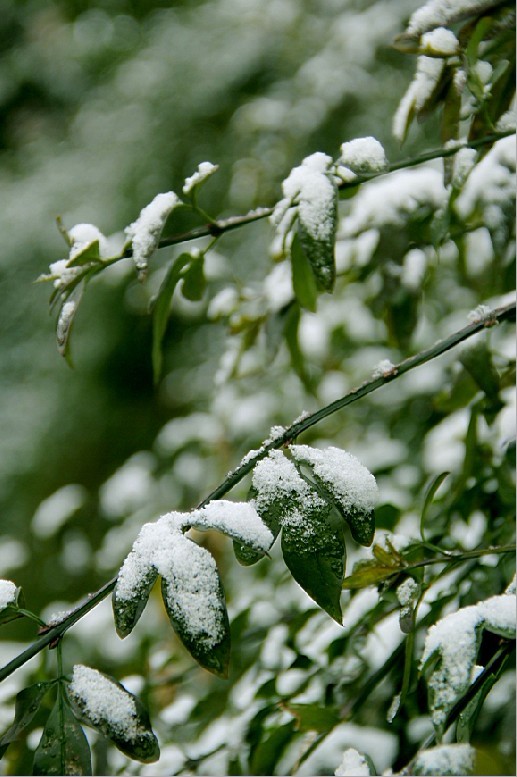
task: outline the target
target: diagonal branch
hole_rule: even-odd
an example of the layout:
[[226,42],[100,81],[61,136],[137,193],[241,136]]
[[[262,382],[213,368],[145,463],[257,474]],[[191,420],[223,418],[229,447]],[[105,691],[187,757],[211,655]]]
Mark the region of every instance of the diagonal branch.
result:
[[[339,399],[313,413],[293,422],[290,426],[272,439],[265,442],[260,449],[246,456],[237,468],[228,474],[224,481],[199,504],[200,508],[213,500],[219,499],[228,492],[250,472],[258,461],[264,458],[271,450],[278,449],[290,443],[303,432],[338,411],[376,390],[387,383],[439,356],[486,328],[507,320],[515,320],[515,302],[489,312],[491,313],[481,320],[470,324],[426,349],[394,366],[389,375],[372,378]],[[0,670],[0,683],[47,646],[52,646],[64,635],[66,631],[98,604],[114,589],[116,582],[115,577],[71,611],[58,623],[52,626],[31,645]]]

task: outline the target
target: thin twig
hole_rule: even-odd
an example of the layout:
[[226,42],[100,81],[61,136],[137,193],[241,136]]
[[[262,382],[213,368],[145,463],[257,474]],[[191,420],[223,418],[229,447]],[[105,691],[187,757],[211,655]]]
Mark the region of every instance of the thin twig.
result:
[[[439,356],[489,326],[515,317],[515,302],[490,312],[489,318],[473,323],[395,366],[389,375],[373,378],[367,381],[341,398],[295,422],[272,440],[266,442],[253,456],[248,454],[240,465],[227,476],[224,481],[199,504],[200,508],[212,500],[219,499],[229,491],[252,470],[256,463],[267,455],[272,449],[278,449],[291,442],[303,432],[336,412],[413,369]],[[88,599],[67,614],[59,623],[50,627],[48,631],[25,650],[0,670],[0,682],[6,678],[46,647],[55,644],[63,636],[65,632],[113,591],[116,581],[115,577],[94,593],[89,595]]]

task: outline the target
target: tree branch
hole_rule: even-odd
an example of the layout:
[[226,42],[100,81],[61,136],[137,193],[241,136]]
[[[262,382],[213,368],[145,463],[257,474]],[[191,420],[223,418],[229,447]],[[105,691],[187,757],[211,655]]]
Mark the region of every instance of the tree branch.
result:
[[[515,319],[515,302],[492,311],[485,319],[470,324],[446,338],[395,366],[389,375],[370,379],[344,396],[317,411],[294,422],[280,434],[265,442],[260,449],[246,456],[238,467],[229,474],[222,483],[207,496],[197,507],[201,507],[213,500],[220,499],[248,474],[259,460],[263,459],[271,450],[278,449],[290,443],[303,432],[338,411],[413,369],[439,356],[487,327],[503,321]],[[0,670],[0,682],[6,678],[46,647],[51,646],[61,639],[65,632],[99,603],[115,588],[116,576],[94,593],[90,594],[86,600],[68,613],[60,622],[52,626],[36,641]]]

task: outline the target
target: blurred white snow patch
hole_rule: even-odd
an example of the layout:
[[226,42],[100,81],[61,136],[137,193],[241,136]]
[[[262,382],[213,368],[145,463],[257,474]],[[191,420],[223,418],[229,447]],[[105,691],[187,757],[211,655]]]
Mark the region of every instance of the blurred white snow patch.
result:
[[26,545],[20,541],[3,534],[0,546],[0,574],[12,569],[18,568],[22,566],[26,563],[28,557],[28,553]]
[[435,730],[429,716],[417,716],[408,721],[408,737],[411,742],[422,742]]
[[296,692],[301,686],[307,678],[307,674],[306,670],[294,668],[290,668],[278,674],[276,680],[276,691],[281,696],[288,696]]
[[461,520],[458,515],[452,522],[449,529],[451,538],[456,540],[465,550],[473,549],[479,545],[483,538],[486,527],[486,519],[484,515],[481,511],[475,511],[469,516],[468,521]]
[[369,611],[375,607],[379,600],[378,592],[374,587],[370,586],[361,590],[350,599],[348,603],[343,603],[343,609],[344,613],[342,623],[343,628],[349,632],[357,625]]
[[173,702],[161,710],[159,714],[160,720],[167,726],[171,727],[184,724],[188,719],[197,702],[196,697],[188,693],[182,693],[175,698]]
[[75,513],[79,509],[83,506],[87,495],[87,491],[83,486],[76,484],[70,484],[61,488],[42,502],[41,502],[32,519],[31,527],[34,534],[38,537],[42,539],[50,537],[56,533]]
[[[485,205],[495,204],[503,208],[515,199],[515,140],[512,135],[496,142],[492,148],[472,171],[456,202],[456,207],[461,217],[466,218],[474,211],[477,205]],[[485,208],[485,216],[492,214],[495,219],[499,220],[498,212]],[[497,223],[487,225],[497,227]]]
[[299,631],[295,639],[297,649],[317,663],[327,663],[326,653],[325,652],[328,647],[334,640],[343,635],[343,628],[333,620],[329,619],[326,613],[316,611],[314,615],[309,619]]
[[493,246],[489,231],[484,227],[464,235],[466,243],[465,253],[469,275],[476,275],[481,273],[493,259]]
[[447,471],[457,471],[464,460],[465,446],[464,442],[469,422],[469,412],[464,408],[453,413],[436,426],[427,434],[424,444],[424,457],[425,467],[428,473]]
[[336,271],[338,275],[345,272],[353,266],[363,267],[369,262],[377,246],[379,239],[379,232],[375,229],[371,229],[363,232],[354,239],[349,239],[337,237],[335,248],[335,253]]
[[195,452],[186,450],[180,453],[175,459],[173,472],[178,481],[187,486],[196,486],[204,481],[204,474],[206,470],[206,463],[204,459]]
[[[169,744],[170,745],[160,746],[160,759],[155,763],[143,765],[140,769],[139,772],[142,777],[159,777],[177,774],[181,771],[185,761],[185,755],[177,745]],[[122,773],[127,767],[127,760],[120,770],[112,773]]]
[[268,308],[268,310],[275,312],[279,310],[289,303],[293,298],[293,290],[291,276],[291,263],[288,259],[275,265],[263,281],[263,289]]
[[321,400],[324,404],[328,404],[333,401],[345,395],[349,389],[349,383],[346,376],[340,371],[327,371],[320,382],[318,389],[318,393]]
[[319,316],[304,311],[301,318],[299,328],[299,342],[304,354],[310,358],[323,358],[327,352],[328,344],[328,329],[325,321]]
[[382,772],[392,764],[397,752],[397,741],[394,735],[376,728],[343,723],[335,728],[325,739],[319,747],[314,751],[294,774],[306,777],[325,773],[342,759],[343,750],[348,747],[354,747],[368,755],[373,761],[378,772]]
[[371,773],[367,762],[364,756],[359,753],[355,748],[348,748],[343,751],[341,763],[336,769],[334,773],[335,777],[368,777]]
[[143,451],[135,454],[122,465],[101,487],[99,492],[101,509],[107,517],[112,518],[128,514],[142,505],[149,497],[153,486],[152,471],[154,467],[154,457],[148,452]]
[[228,316],[234,311],[238,304],[239,300],[239,295],[237,290],[234,286],[222,288],[210,301],[208,306],[207,315],[210,320],[216,320],[224,316]]
[[296,655],[292,649],[286,647],[286,642],[288,635],[288,627],[284,624],[278,624],[269,631],[263,643],[260,655],[260,661],[263,667],[274,669],[286,669],[294,659]]
[[400,643],[404,637],[400,629],[399,618],[399,613],[398,611],[391,614],[375,625],[368,635],[366,641],[366,645],[362,651],[362,655],[367,661],[372,671],[375,671],[381,667]]
[[63,547],[60,555],[63,565],[70,574],[74,575],[83,573],[87,569],[92,557],[92,549],[87,537],[82,531],[75,530],[72,532],[68,532],[64,538],[63,543]]
[[425,252],[417,247],[409,251],[404,258],[401,279],[403,285],[408,288],[414,290],[420,289],[425,276],[427,260]]
[[221,439],[223,432],[222,425],[218,419],[207,413],[194,413],[188,416],[175,418],[165,424],[160,431],[154,443],[161,454],[170,454],[192,442],[205,441],[209,443],[214,443]]
[[142,676],[138,675],[129,675],[122,678],[120,682],[128,692],[134,695],[140,694],[144,686],[144,680]]

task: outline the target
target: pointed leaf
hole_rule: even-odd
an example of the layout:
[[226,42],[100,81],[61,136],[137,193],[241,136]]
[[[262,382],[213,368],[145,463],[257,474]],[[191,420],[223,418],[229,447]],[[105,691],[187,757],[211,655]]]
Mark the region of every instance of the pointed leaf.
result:
[[353,538],[358,542],[367,546],[372,543],[375,531],[374,506],[378,491],[374,476],[350,453],[335,447],[331,447],[321,450],[302,445],[290,446],[290,451],[297,462],[308,466],[315,481],[349,525]]
[[161,285],[157,296],[152,303],[153,330],[152,359],[154,380],[156,384],[161,376],[163,359],[162,350],[162,343],[168,320],[170,304],[176,287],[181,277],[181,271],[191,260],[190,254],[183,253],[174,260],[169,266],[165,277]]
[[249,566],[253,565],[262,559],[266,555],[262,552],[255,550],[244,544],[234,540],[233,543],[233,548],[235,556],[239,563],[243,566]]
[[291,514],[283,518],[282,535],[282,549],[284,560],[294,578],[312,599],[340,624],[342,620],[340,600],[345,566],[345,545],[343,535],[329,524],[331,507],[314,492],[313,499],[302,502],[295,506]]
[[493,365],[491,352],[485,342],[480,342],[475,345],[464,349],[459,357],[460,361],[472,377],[478,386],[486,395],[490,399],[494,399],[498,398],[500,387],[500,378],[498,373]]
[[13,722],[7,730],[0,738],[0,758],[2,757],[10,743],[16,740],[31,723],[39,708],[41,701],[46,693],[53,684],[52,682],[39,682],[24,689],[17,694],[15,704],[15,717]]
[[172,626],[191,655],[205,668],[220,676],[227,676],[230,653],[230,630],[223,589],[218,573],[215,561],[209,552],[178,532],[168,552],[168,569],[160,568],[162,576],[162,593],[164,604]]
[[323,733],[327,732],[336,726],[342,719],[342,713],[337,707],[326,707],[316,704],[303,704],[289,703],[285,705],[287,710],[295,716],[298,730],[302,732],[315,731],[319,733]]
[[197,301],[201,300],[205,292],[206,286],[206,279],[204,273],[204,255],[201,254],[199,257],[192,258],[192,261],[183,275],[183,281],[181,289],[182,296],[191,301]]
[[81,283],[72,292],[63,303],[59,313],[56,328],[56,338],[58,351],[60,355],[64,357],[68,364],[72,366],[70,347],[70,339],[73,325],[77,311],[83,292],[83,284]]
[[135,580],[131,588],[122,587],[122,576],[117,582],[113,594],[112,603],[117,634],[122,638],[130,634],[138,621],[148,601],[151,590],[157,577],[157,570],[153,567],[149,566],[142,568],[140,577]]
[[81,727],[65,699],[60,692],[56,703],[47,721],[39,744],[34,756],[33,775],[92,775],[90,747]]
[[318,290],[314,273],[306,254],[302,249],[299,236],[295,235],[292,242],[291,251],[291,259],[292,281],[293,289],[300,306],[312,312],[316,312],[317,304]]
[[73,707],[86,723],[99,731],[113,742],[117,748],[130,758],[147,763],[158,760],[160,752],[157,739],[152,730],[147,712],[139,700],[113,678],[83,665],[75,665],[72,681],[68,687],[68,694]]
[[320,236],[314,229],[314,225],[303,218],[303,211],[300,211],[298,234],[301,248],[311,266],[316,282],[317,288],[323,291],[332,292],[334,287],[335,279],[335,266],[334,249],[337,218],[337,188],[335,187],[335,195],[332,209],[325,214],[325,218],[328,222],[329,228],[325,232],[324,236]]
[[353,574],[344,579],[342,585],[343,589],[350,590],[361,589],[371,585],[375,585],[384,580],[397,573],[398,568],[391,566],[384,566],[373,559],[358,561],[354,566]]
[[424,531],[426,514],[429,507],[432,502],[437,491],[445,479],[450,473],[449,471],[445,471],[435,476],[430,482],[426,489],[420,522],[420,535],[425,543],[425,535]]
[[99,240],[94,240],[89,243],[85,243],[85,245],[75,252],[68,262],[68,267],[81,266],[96,261],[100,260]]

